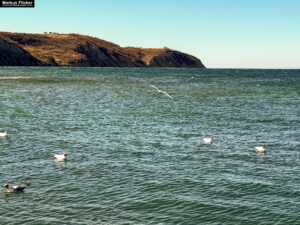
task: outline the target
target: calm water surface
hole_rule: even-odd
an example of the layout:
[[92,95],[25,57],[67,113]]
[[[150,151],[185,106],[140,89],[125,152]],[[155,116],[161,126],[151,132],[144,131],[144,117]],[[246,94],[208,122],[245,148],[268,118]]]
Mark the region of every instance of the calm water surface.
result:
[[[31,186],[23,193],[5,193],[3,188],[0,198],[0,224],[196,224],[300,224],[300,70],[243,70],[177,69],[79,68],[59,68],[1,67],[0,72],[0,133],[8,129],[9,137],[0,139],[0,184],[18,184],[32,182]],[[55,162],[53,156],[56,152],[69,154],[67,162]],[[172,95],[173,99],[158,94],[149,84],[153,84]],[[267,145],[267,153],[261,154],[254,153],[254,145]],[[214,137],[213,145],[203,145],[202,137]]]

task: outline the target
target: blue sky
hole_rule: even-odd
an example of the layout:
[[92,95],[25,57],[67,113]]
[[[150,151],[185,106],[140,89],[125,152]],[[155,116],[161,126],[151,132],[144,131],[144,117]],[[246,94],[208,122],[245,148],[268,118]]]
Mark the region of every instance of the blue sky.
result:
[[35,8],[0,8],[0,30],[14,32],[41,33],[45,31],[50,31],[62,33],[79,33],[94,36],[124,46],[131,46],[156,48],[165,46],[191,54],[201,59],[208,68],[300,68],[300,0],[165,0],[75,0],[35,0]]

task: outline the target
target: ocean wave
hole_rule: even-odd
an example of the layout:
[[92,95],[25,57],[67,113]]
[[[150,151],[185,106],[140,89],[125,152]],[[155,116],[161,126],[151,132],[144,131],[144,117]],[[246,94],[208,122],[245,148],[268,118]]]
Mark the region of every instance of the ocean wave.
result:
[[9,80],[24,79],[34,79],[39,78],[37,79],[42,78],[46,78],[46,76],[3,76],[5,77],[0,77],[0,80]]

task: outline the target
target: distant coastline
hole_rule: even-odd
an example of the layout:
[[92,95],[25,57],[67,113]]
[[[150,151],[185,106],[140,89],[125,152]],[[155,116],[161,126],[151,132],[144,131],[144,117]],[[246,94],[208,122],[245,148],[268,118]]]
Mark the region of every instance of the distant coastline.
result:
[[38,34],[22,33],[0,32],[0,66],[59,66],[82,67],[158,67],[181,68],[205,68],[200,59],[185,53],[165,47],[163,48],[148,48],[126,47],[120,47],[119,45],[93,37],[77,34],[66,34],[50,33]]

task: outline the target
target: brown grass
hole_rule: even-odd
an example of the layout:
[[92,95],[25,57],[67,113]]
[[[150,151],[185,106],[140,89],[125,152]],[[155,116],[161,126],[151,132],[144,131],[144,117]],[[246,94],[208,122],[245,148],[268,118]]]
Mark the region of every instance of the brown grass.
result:
[[153,58],[170,50],[166,48],[155,49],[151,48],[120,47],[119,45],[93,37],[77,34],[42,34],[20,33],[0,32],[0,38],[12,43],[16,44],[24,49],[37,59],[48,64],[54,59],[57,64],[65,66],[69,66],[73,63],[79,62],[83,62],[87,60],[86,56],[76,51],[79,46],[89,45],[93,48],[101,47],[107,49],[107,52],[111,54],[115,52],[130,59],[134,63],[137,59],[143,61],[147,66]]

